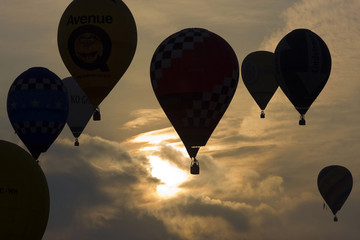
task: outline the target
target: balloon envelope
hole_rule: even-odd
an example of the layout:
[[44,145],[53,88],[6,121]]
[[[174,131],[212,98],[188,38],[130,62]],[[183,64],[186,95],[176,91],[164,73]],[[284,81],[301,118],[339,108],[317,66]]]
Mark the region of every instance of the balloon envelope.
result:
[[87,96],[84,92],[79,86],[74,78],[70,77],[63,79],[64,84],[67,89],[69,98],[69,112],[67,120],[67,124],[69,127],[74,137],[78,138],[83,131],[95,110],[95,107],[92,105]]
[[0,230],[2,239],[15,240],[21,240],[28,239],[41,240],[47,225],[49,213],[49,192],[46,179],[40,167],[28,152],[16,145],[6,141],[0,140],[0,151],[1,155],[0,164],[0,206],[1,210],[0,219]]
[[134,19],[130,11],[122,1],[118,0],[73,0],[62,15],[58,29],[58,45],[59,51],[65,65],[69,71],[89,98],[92,104],[97,107],[109,93],[125,72],[130,64],[135,52],[137,41],[137,33]]
[[65,87],[60,78],[48,69],[40,67],[35,67],[29,69],[18,76],[10,87],[7,100],[7,109],[9,119],[15,131],[35,159],[39,158],[40,153],[46,151],[59,135],[65,125],[68,114],[68,95]]
[[275,50],[275,64],[277,80],[282,90],[301,115],[304,115],[320,93],[325,85],[329,77],[331,69],[331,58],[329,50],[324,41],[315,33],[307,29],[296,29],[289,33],[280,41]]
[[165,113],[180,137],[191,157],[195,157],[200,147],[205,145],[227,108],[235,92],[238,83],[239,69],[237,58],[231,46],[223,39],[219,36],[205,29],[197,28],[189,28],[180,31],[170,36],[162,42],[156,50],[152,58],[150,70],[152,87],[159,102]]
[[353,181],[352,175],[348,169],[342,166],[335,165],[331,165],[321,170],[318,176],[317,182],[320,193],[331,210],[334,215],[339,211],[348,197],[352,189]]
[[251,53],[246,56],[242,63],[241,69],[241,73],[243,81],[245,85],[249,92],[252,96],[261,110],[264,110],[272,97],[278,88],[278,84],[276,80],[274,69],[274,54],[270,52],[266,51],[257,51]]

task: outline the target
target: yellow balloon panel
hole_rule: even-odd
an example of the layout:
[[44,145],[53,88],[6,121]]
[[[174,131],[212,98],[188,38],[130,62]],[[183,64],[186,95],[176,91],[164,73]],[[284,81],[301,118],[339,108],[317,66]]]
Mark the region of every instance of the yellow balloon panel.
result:
[[130,64],[135,53],[137,42],[137,33],[135,21],[129,9],[122,1],[116,0],[74,0],[67,8],[63,14],[60,21],[58,31],[58,45],[61,56],[65,65],[87,95],[94,106],[98,106],[101,102],[108,94],[125,72]]
[[8,240],[41,240],[47,225],[49,213],[49,192],[46,179],[40,167],[28,152],[16,145],[12,143],[0,140],[0,152],[1,152],[0,167],[0,238]]

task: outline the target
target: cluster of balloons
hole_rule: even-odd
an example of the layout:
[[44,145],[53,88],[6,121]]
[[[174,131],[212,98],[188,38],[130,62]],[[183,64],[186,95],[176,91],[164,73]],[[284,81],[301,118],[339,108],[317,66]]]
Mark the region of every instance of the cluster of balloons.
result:
[[59,51],[65,65],[68,69],[72,76],[62,80],[54,73],[43,67],[33,67],[25,71],[16,78],[9,90],[7,100],[8,117],[16,133],[29,151],[31,155],[15,144],[0,140],[0,150],[4,157],[0,171],[0,206],[3,211],[1,215],[1,234],[6,239],[42,239],[47,224],[49,213],[49,193],[46,179],[38,163],[39,156],[51,146],[67,123],[75,138],[75,146],[79,146],[78,138],[93,114],[95,120],[100,120],[99,106],[125,72],[133,59],[137,43],[137,32],[134,19],[130,11],[121,0],[73,0],[62,15],[58,29],[58,43]]
[[[207,142],[229,105],[237,88],[239,75],[239,64],[235,53],[229,44],[222,38],[214,33],[202,28],[187,28],[173,34],[168,37],[157,47],[152,58],[150,68],[151,83],[158,101],[183,143],[191,159],[190,173],[199,175],[200,169],[196,156],[201,146],[205,146]],[[242,63],[241,74],[245,85],[251,95],[261,109],[260,117],[265,118],[264,110],[279,86],[300,114],[299,125],[306,125],[304,116],[325,85],[329,77],[331,68],[331,58],[330,53],[324,41],[313,32],[307,29],[295,29],[284,37],[278,44],[274,53],[266,51],[259,51],[253,52],[246,56]],[[335,215],[334,220],[337,221],[336,213],[341,207],[350,193],[352,186],[352,178],[350,173],[346,168],[339,166],[329,166],[321,171],[318,178],[319,191]]]
[[273,95],[279,86],[300,114],[299,125],[305,125],[305,114],[322,90],[326,83],[330,75],[331,65],[331,58],[330,53],[324,41],[315,33],[307,29],[295,29],[282,38],[276,48],[274,53],[263,51],[259,51],[251,53],[243,60],[241,71],[243,80],[245,85],[256,102],[262,111],[260,117],[265,118],[264,110]]
[[34,158],[38,159],[39,155],[50,147],[67,123],[75,138],[75,146],[79,145],[78,138],[93,114],[95,119],[101,119],[96,110],[100,104],[109,93],[125,72],[133,58],[137,42],[137,33],[134,19],[130,11],[125,4],[121,1],[76,0],[69,5],[61,17],[58,30],[58,43],[59,51],[64,63],[72,75],[62,81],[56,74],[43,67],[32,67],[18,76],[11,86],[8,94],[7,107],[9,119],[16,133],[28,149]]
[[[205,29],[197,28],[188,28],[175,33],[168,37],[158,46],[151,60],[150,72],[152,86],[156,96],[162,108],[183,142],[192,161],[190,171],[194,174],[199,174],[199,164],[195,157],[200,147],[205,145],[230,103],[237,87],[239,75],[239,68],[236,54],[228,43],[219,36]],[[324,87],[330,74],[331,64],[330,53],[325,43],[318,35],[307,29],[296,29],[288,34],[281,40],[273,53],[265,51],[258,51],[250,53],[243,61],[241,68],[241,74],[245,85],[261,110],[261,118],[265,117],[264,110],[277,89],[279,85],[283,91],[301,115],[299,125],[305,125],[304,115]]]
[[[126,71],[132,60],[137,46],[137,33],[135,21],[128,7],[121,0],[73,0],[62,15],[58,29],[58,48],[63,61],[72,76],[62,80],[54,73],[44,67],[33,67],[19,75],[10,87],[7,102],[8,116],[16,133],[30,152],[31,156],[18,146],[4,141],[0,141],[1,151],[7,154],[7,163],[2,170],[0,192],[0,204],[7,204],[3,197],[10,199],[27,199],[27,201],[18,200],[19,204],[13,207],[29,210],[28,216],[36,216],[36,219],[26,220],[22,222],[37,224],[36,231],[28,227],[36,235],[35,239],[40,239],[46,227],[49,207],[49,195],[45,177],[35,160],[50,147],[67,123],[75,138],[75,146],[79,145],[78,139],[91,117],[100,120],[99,106]],[[184,144],[192,162],[190,170],[192,174],[199,174],[200,168],[196,157],[200,147],[205,145],[228,107],[235,93],[239,78],[239,64],[234,50],[223,38],[212,32],[202,28],[187,28],[173,34],[164,40],[155,51],[150,64],[151,83],[155,94],[162,108]],[[261,118],[265,117],[265,108],[279,86],[301,115],[299,125],[305,125],[304,115],[324,87],[330,74],[331,58],[327,46],[319,36],[307,29],[296,29],[285,36],[279,43],[274,52],[259,51],[251,53],[244,59],[241,68],[241,74],[245,85],[261,110]],[[318,178],[319,189],[326,202],[335,214],[341,207],[351,190],[352,180],[350,172],[339,166],[332,166],[321,171]],[[10,185],[15,179],[6,172],[15,172],[21,176],[22,181],[14,181],[19,185]],[[347,191],[337,189],[337,181],[343,181]],[[2,218],[11,218],[11,213],[3,213]],[[30,238],[21,235],[17,233],[20,239]]]

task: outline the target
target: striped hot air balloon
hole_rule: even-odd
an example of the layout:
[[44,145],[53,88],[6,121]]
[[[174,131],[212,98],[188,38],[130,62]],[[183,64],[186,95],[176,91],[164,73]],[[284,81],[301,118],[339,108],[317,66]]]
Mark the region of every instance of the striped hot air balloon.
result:
[[332,165],[326,167],[321,170],[318,176],[317,182],[320,193],[331,210],[334,215],[334,221],[337,221],[336,213],[340,210],[344,203],[347,199],[352,189],[353,181],[352,175],[348,169],[342,166],[336,165]]

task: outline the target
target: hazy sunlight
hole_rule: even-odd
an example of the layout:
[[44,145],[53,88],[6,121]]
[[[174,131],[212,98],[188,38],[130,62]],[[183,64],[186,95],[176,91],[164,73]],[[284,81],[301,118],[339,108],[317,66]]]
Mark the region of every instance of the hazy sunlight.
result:
[[149,160],[151,165],[151,173],[153,177],[160,179],[162,183],[157,187],[157,192],[160,197],[170,197],[176,195],[181,189],[177,187],[189,177],[188,173],[176,167],[156,156],[149,156]]

